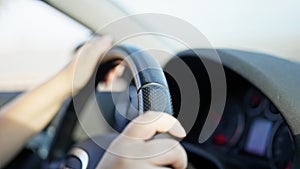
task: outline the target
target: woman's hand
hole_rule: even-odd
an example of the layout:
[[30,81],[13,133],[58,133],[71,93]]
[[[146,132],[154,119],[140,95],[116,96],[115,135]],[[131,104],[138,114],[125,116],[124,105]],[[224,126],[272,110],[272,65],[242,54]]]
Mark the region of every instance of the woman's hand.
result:
[[83,45],[76,53],[74,58],[66,67],[62,72],[67,80],[66,84],[71,85],[70,87],[72,90],[75,95],[79,90],[85,86],[95,71],[96,67],[101,60],[105,53],[111,48],[112,40],[110,36],[103,36],[101,37],[95,37]]
[[173,117],[165,113],[155,112],[148,112],[143,115],[138,117],[129,124],[125,129],[112,143],[107,150],[97,167],[100,169],[130,169],[134,168],[149,169],[159,169],[168,168],[164,166],[171,166],[176,169],[183,169],[187,167],[187,156],[185,151],[178,141],[171,139],[152,139],[155,134],[168,132],[170,135],[181,138],[186,136],[185,131],[178,121]]
[[98,37],[94,38],[83,46],[76,54],[75,58],[61,71],[45,82],[19,96],[1,109],[0,114],[0,168],[4,166],[8,162],[19,152],[32,136],[39,132],[47,125],[57,112],[64,100],[72,94],[72,85],[73,87],[73,94],[75,94],[86,84],[93,74],[101,58],[111,46],[111,37],[105,36],[100,38]]

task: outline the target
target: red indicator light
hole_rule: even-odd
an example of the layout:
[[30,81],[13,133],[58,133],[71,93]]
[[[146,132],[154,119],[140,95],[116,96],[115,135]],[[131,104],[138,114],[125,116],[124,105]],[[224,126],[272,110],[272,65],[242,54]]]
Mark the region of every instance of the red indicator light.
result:
[[213,140],[216,144],[221,145],[228,143],[227,142],[227,137],[221,134],[216,134],[215,136],[214,134]]

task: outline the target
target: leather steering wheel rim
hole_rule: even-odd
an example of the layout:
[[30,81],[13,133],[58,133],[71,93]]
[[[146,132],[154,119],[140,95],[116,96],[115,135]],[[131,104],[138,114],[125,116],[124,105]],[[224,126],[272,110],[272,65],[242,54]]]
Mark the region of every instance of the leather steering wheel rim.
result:
[[[126,64],[131,72],[136,89],[138,99],[137,112],[136,116],[140,115],[147,111],[159,111],[167,113],[173,115],[173,110],[170,92],[166,78],[160,64],[156,61],[154,57],[147,52],[131,46],[116,46],[109,51],[103,59],[102,62],[103,64],[113,60],[124,60]],[[115,135],[106,135],[104,136],[98,136],[75,145],[73,147],[70,151],[63,165],[67,168],[72,168],[91,169],[96,167],[102,156],[105,152],[105,148],[109,146],[110,142],[117,136]],[[100,147],[96,142],[104,142],[105,147]],[[101,109],[101,101],[99,106]]]
[[[132,75],[138,97],[138,103],[137,107],[139,115],[140,115],[147,111],[151,110],[158,111],[162,111],[167,113],[173,115],[173,111],[171,97],[167,81],[163,71],[159,63],[148,52],[144,51],[132,46],[118,46],[111,49],[102,60],[103,63],[113,60],[121,59],[121,60],[125,61]],[[165,103],[163,106],[158,104]]]

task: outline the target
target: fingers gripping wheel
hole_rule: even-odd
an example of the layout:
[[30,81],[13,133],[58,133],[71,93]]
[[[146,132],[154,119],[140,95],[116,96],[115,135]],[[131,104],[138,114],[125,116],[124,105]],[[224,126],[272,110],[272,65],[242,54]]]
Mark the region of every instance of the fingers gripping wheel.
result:
[[[110,50],[103,60],[103,63],[108,62],[112,60],[116,60],[120,59],[125,61],[128,67],[131,72],[136,89],[135,90],[138,102],[137,109],[134,116],[135,117],[142,114],[147,111],[156,111],[165,112],[169,114],[173,115],[173,111],[171,97],[167,82],[164,73],[159,64],[151,55],[146,52],[130,46],[119,46]],[[71,149],[70,153],[67,157],[63,166],[70,168],[85,168],[90,169],[95,168],[97,163],[100,161],[101,157],[105,151],[102,147],[101,148],[90,139],[82,143],[77,144]],[[106,139],[106,136],[101,139],[97,138],[96,140],[105,144],[108,146],[113,139]],[[98,103],[100,108],[103,106],[101,100]],[[115,123],[119,123],[118,119],[115,119]],[[113,113],[111,112],[101,112],[104,113]],[[123,129],[126,126],[122,126]],[[80,159],[84,159],[83,161]]]

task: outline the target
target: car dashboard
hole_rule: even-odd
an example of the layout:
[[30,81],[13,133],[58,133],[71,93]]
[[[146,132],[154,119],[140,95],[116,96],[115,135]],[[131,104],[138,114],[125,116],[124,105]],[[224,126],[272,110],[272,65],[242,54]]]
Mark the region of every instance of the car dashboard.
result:
[[[293,116],[293,109],[285,109],[284,106],[292,106],[283,104],[286,98],[289,104],[296,98],[292,95],[298,96],[296,91],[291,88],[278,88],[272,92],[267,90],[273,86],[264,86],[271,79],[275,76],[260,76],[265,75],[265,71],[256,74],[251,73],[252,77],[247,75],[250,69],[239,60],[246,53],[248,58],[257,62],[256,66],[260,64],[267,66],[267,64],[257,60],[260,58],[272,58],[272,56],[266,56],[252,52],[249,58],[249,52],[238,51],[235,60],[232,56],[222,57],[225,55],[219,52],[225,75],[226,85],[224,86],[226,93],[224,110],[220,116],[216,120],[218,124],[209,137],[203,143],[200,138],[204,128],[204,124],[208,113],[212,104],[212,87],[211,80],[203,61],[210,62],[210,65],[217,64],[209,56],[211,51],[215,52],[216,50],[200,49],[198,53],[194,51],[186,51],[179,53],[170,60],[163,67],[171,95],[175,117],[188,117],[190,112],[180,110],[184,107],[182,97],[184,94],[175,78],[183,78],[185,83],[189,83],[190,78],[196,80],[197,88],[198,92],[192,91],[186,100],[187,107],[198,106],[197,113],[193,123],[187,121],[191,128],[187,129],[187,137],[180,141],[187,152],[189,165],[189,169],[208,167],[218,169],[230,169],[234,168],[251,169],[293,169],[298,168],[299,146],[299,137],[297,130],[300,128],[292,123],[300,124],[296,122],[299,116]],[[90,109],[85,109],[83,105],[81,114],[76,114],[73,104],[71,100],[66,100],[58,114],[45,130],[39,134],[28,143],[27,147],[30,151],[28,156],[37,158],[35,159],[41,163],[42,157],[47,157],[49,164],[58,164],[61,162],[71,146],[88,138],[87,131],[92,135],[100,134],[101,126],[102,121],[99,121],[99,113]],[[113,126],[113,120],[108,120],[113,114],[115,107],[114,103],[109,93],[95,90],[96,102],[92,104],[96,107],[100,106],[102,114],[109,124]],[[294,73],[299,72],[299,64],[284,61],[278,63],[290,65],[290,73],[281,78],[295,77]],[[293,83],[297,84],[297,78],[295,81],[287,80],[286,86],[293,86]],[[16,163],[14,160],[8,168],[16,168],[14,164],[24,164],[21,162]],[[200,99],[195,102],[192,95],[200,94]],[[24,160],[24,151],[15,161]],[[80,99],[87,100],[87,105],[91,102],[88,95]],[[290,93],[290,97],[279,97],[284,95],[280,93]],[[87,129],[87,125],[97,131],[94,133]],[[192,74],[185,74],[184,69],[190,70]],[[184,67],[178,67],[178,62],[182,62]],[[222,99],[213,101],[220,105]],[[177,71],[174,75],[169,71],[173,69]],[[260,68],[251,67],[252,70],[259,70]],[[9,96],[9,100],[19,94]],[[274,100],[273,94],[278,92]],[[274,69],[269,72],[275,72],[278,70]],[[292,93],[286,90],[291,90],[296,92]],[[29,160],[36,165],[36,161]],[[186,123],[181,121],[185,128]],[[271,82],[277,82],[274,78]],[[45,152],[45,147],[47,155],[44,156]],[[280,76],[280,71],[276,73]],[[90,113],[95,113],[93,117]],[[86,116],[86,120],[82,119]]]
[[[285,119],[280,111],[271,100],[268,96],[252,83],[228,67],[224,66],[227,88],[226,102],[223,114],[218,126],[211,136],[203,143],[198,142],[203,122],[203,112],[207,112],[210,106],[211,92],[211,85],[204,65],[201,60],[190,53],[183,53],[176,58],[170,61],[165,67],[167,69],[174,66],[178,59],[184,62],[191,70],[196,78],[201,98],[206,98],[200,100],[199,114],[195,123],[182,143],[188,152],[189,160],[189,168],[200,168],[205,164],[212,168],[253,168],[288,169],[292,168],[295,152],[295,144],[293,135]],[[167,75],[168,80],[174,106],[175,113],[179,111],[180,107],[180,90],[177,83],[172,77]]]

